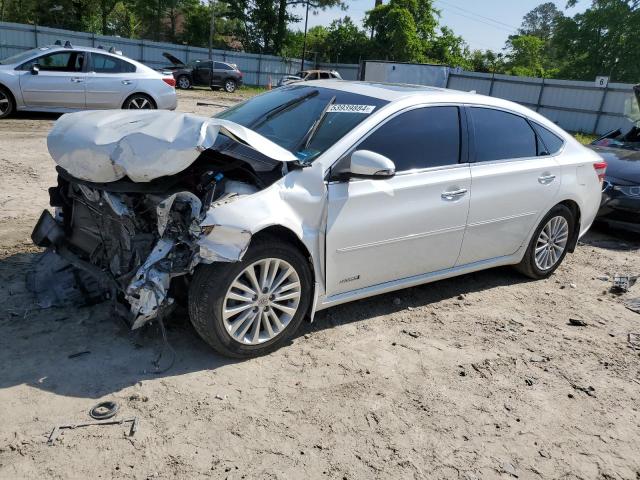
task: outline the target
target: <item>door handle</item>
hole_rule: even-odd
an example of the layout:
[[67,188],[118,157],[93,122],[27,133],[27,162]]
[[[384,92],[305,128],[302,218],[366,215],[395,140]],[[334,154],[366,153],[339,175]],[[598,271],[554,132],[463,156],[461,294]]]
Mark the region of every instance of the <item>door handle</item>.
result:
[[441,198],[448,201],[452,201],[457,199],[463,196],[467,193],[468,189],[459,189],[459,190],[443,192],[441,195]]
[[122,83],[124,85],[129,85],[133,82],[130,80],[122,80],[121,84]]
[[71,82],[78,83],[82,83],[84,80],[80,77],[72,77],[71,80]]
[[539,177],[538,178],[538,182],[543,185],[545,185],[549,184],[555,180],[556,176],[551,174],[544,174]]

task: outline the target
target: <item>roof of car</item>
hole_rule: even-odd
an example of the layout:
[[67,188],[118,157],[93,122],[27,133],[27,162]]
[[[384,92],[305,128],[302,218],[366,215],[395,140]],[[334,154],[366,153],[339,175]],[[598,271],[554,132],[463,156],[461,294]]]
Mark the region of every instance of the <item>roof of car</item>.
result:
[[392,102],[410,99],[410,103],[444,103],[480,105],[504,109],[524,115],[537,121],[544,125],[554,125],[552,122],[527,107],[504,99],[482,95],[477,93],[419,85],[386,83],[378,82],[335,80],[314,80],[305,82],[305,86],[313,86],[363,95]]
[[[360,81],[340,80],[314,80],[305,83],[306,85],[311,86],[315,85],[319,87],[323,87],[364,95],[389,101],[392,101],[409,96],[418,95],[433,94],[437,93],[444,94],[455,91],[422,85]],[[465,92],[455,92],[461,94]]]

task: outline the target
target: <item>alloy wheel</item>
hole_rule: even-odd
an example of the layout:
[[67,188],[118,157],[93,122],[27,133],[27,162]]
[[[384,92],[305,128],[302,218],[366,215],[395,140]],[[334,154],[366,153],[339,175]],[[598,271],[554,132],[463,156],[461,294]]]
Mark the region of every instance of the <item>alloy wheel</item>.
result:
[[224,325],[229,335],[239,343],[254,345],[266,342],[280,335],[294,318],[301,300],[302,292],[299,275],[289,263],[281,259],[267,258],[255,262],[244,269],[234,280],[227,291],[223,302],[222,315]]
[[236,84],[235,81],[231,80],[227,80],[225,84],[225,89],[228,93],[232,93],[234,92],[236,88]]
[[568,241],[569,233],[569,225],[565,217],[561,216],[555,216],[548,221],[541,231],[537,240],[535,250],[535,264],[541,271],[549,270],[557,264],[565,250]]
[[129,101],[128,106],[129,109],[153,109],[153,105],[150,100],[145,97],[139,96],[141,97],[134,97]]
[[186,77],[185,76],[181,76],[178,80],[178,87],[181,89],[189,89],[191,85],[191,84],[190,80]]
[[6,93],[1,90],[0,91],[0,115],[6,114],[10,107],[10,100]]

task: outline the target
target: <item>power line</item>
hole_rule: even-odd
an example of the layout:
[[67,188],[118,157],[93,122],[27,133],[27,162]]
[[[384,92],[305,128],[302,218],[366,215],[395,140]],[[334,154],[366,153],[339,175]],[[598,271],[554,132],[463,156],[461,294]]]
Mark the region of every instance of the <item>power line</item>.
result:
[[518,28],[500,21],[494,20],[488,17],[483,16],[476,13],[460,7],[447,3],[442,0],[434,0],[438,3],[445,5],[449,8],[455,8],[467,13],[467,14],[455,11],[449,10],[448,9],[449,13],[455,14],[478,22],[491,27],[511,33],[517,33]]

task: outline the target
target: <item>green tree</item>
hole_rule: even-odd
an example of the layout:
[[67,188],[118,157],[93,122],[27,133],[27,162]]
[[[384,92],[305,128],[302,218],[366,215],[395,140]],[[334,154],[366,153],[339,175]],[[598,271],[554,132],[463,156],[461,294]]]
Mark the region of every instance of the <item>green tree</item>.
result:
[[467,69],[471,68],[470,53],[468,46],[462,37],[455,35],[453,31],[449,27],[443,26],[440,30],[440,35],[435,38],[430,44],[428,48],[428,57],[431,62],[439,63],[455,67],[461,67]]
[[520,35],[511,39],[509,52],[507,56],[508,64],[508,73],[514,75],[536,77],[545,76],[544,59],[543,57],[544,53],[545,41],[535,36],[529,35]]

